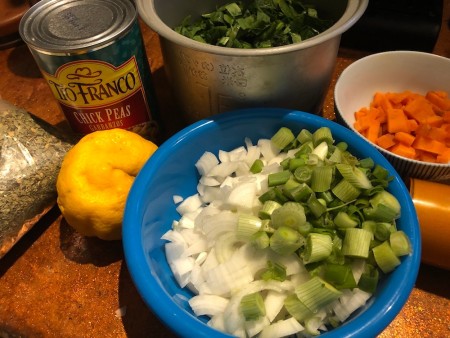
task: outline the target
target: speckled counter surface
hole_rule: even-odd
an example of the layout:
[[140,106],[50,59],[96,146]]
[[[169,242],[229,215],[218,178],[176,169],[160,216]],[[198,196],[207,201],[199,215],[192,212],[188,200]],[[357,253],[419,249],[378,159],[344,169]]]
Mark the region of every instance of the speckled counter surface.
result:
[[[70,228],[61,216],[59,211],[55,206],[13,248],[0,262],[0,337],[169,337],[174,336],[145,306],[132,282],[124,260],[121,241],[107,242],[95,239],[81,237]],[[450,272],[422,264],[416,285],[403,309],[379,337],[450,337]],[[62,128],[67,128],[56,102],[25,46],[19,45],[8,49],[0,50],[0,97]],[[175,116],[176,111],[164,71],[157,35],[142,24],[143,33],[164,123],[169,135],[178,130],[184,125]],[[339,54],[333,79],[322,114],[329,119],[334,118],[332,93],[336,79],[344,67],[365,54],[341,49]],[[433,53],[450,58],[450,1],[446,0],[444,4],[444,18],[441,33]]]

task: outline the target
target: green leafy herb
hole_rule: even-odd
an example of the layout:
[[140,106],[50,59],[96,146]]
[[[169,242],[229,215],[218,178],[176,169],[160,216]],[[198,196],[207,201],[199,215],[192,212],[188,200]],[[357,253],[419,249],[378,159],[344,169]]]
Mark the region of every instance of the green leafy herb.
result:
[[303,4],[298,0],[253,0],[247,4],[239,1],[230,3],[219,7],[213,12],[203,14],[198,20],[192,21],[189,15],[173,30],[191,39],[213,45],[235,48],[266,48],[287,45],[299,42],[315,36],[332,26],[333,20],[319,19],[316,9]]

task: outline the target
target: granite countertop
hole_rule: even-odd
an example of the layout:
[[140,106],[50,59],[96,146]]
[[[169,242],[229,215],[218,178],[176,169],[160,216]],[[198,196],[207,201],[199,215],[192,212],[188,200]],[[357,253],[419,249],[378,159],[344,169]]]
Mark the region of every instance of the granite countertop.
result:
[[[144,304],[133,284],[125,264],[121,241],[107,242],[78,235],[65,221],[55,205],[0,261],[0,337],[169,337],[174,336]],[[450,272],[422,263],[416,285],[403,309],[379,337],[450,337]],[[57,104],[26,46],[19,44],[0,51],[0,98],[26,110],[63,129],[68,127]],[[184,125],[176,116],[176,110],[165,74],[157,35],[141,23],[145,43],[164,124],[169,135],[180,129]],[[334,119],[333,89],[337,78],[343,69],[366,53],[340,48],[333,78],[323,111],[324,118]],[[450,58],[450,1],[446,0],[444,4],[444,14],[441,31],[433,53]]]

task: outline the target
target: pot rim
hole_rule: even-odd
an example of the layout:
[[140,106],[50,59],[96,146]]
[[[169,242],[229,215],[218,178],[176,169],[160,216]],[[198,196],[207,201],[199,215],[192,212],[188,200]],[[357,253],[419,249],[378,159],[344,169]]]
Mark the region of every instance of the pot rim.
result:
[[348,0],[346,9],[340,19],[330,28],[316,36],[301,42],[284,46],[255,49],[241,49],[210,45],[193,40],[174,31],[172,28],[165,24],[157,14],[154,4],[154,0],[136,0],[136,5],[139,15],[145,23],[161,37],[178,45],[191,49],[211,54],[218,54],[226,56],[262,56],[286,53],[306,49],[340,36],[357,22],[364,13],[368,5],[369,0]]

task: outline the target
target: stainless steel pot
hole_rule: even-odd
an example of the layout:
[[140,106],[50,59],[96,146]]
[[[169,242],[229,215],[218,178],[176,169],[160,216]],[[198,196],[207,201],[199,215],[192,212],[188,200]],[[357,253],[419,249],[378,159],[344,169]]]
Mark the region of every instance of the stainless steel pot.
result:
[[188,122],[192,122],[211,115],[233,109],[248,107],[282,107],[300,110],[316,114],[320,113],[332,76],[342,33],[348,29],[361,17],[368,5],[368,0],[322,0],[312,1],[321,17],[334,19],[336,23],[326,31],[317,36],[296,44],[278,47],[259,49],[241,49],[213,46],[195,41],[176,33],[173,29],[189,14],[195,19],[200,14],[214,10],[217,6],[231,1],[227,0],[214,1],[208,0],[187,1],[183,0],[136,0],[138,11],[141,17],[150,28],[159,34],[166,71],[171,82],[176,96]]

